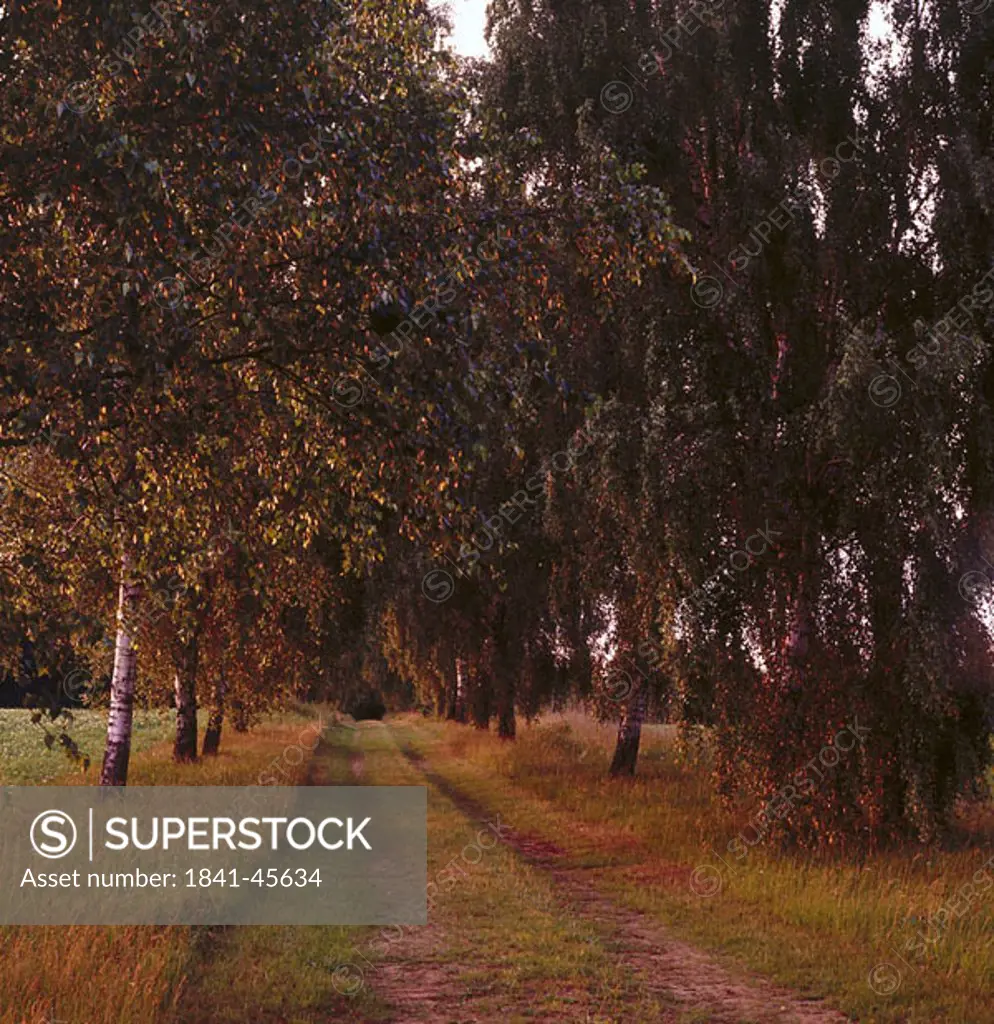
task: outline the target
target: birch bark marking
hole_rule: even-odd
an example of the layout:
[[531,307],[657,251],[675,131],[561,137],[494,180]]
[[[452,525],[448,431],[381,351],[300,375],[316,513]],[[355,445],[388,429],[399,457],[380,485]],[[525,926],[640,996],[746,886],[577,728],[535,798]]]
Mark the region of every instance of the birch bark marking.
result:
[[107,740],[100,781],[101,786],[126,786],[131,742],[134,696],[137,673],[137,656],[129,630],[137,620],[137,613],[141,592],[140,584],[134,582],[131,577],[132,563],[128,553],[122,556],[114,663],[111,684],[110,708],[107,731]]

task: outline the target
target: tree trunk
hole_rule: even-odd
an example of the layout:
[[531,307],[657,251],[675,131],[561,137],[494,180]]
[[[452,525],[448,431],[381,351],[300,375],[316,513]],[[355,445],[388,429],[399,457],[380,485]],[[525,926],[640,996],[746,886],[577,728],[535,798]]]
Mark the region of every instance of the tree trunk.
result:
[[248,714],[243,704],[239,699],[233,702],[233,708],[232,725],[236,732],[243,733],[248,731]]
[[494,666],[496,690],[496,708],[498,723],[497,735],[502,739],[514,739],[516,734],[515,706],[515,680],[508,649],[506,622],[506,611],[502,608],[495,631],[494,648]]
[[616,747],[610,770],[611,776],[629,775],[634,777],[640,743],[642,725],[645,717],[647,702],[647,693],[645,687],[640,685],[632,694],[619,724]]
[[130,632],[135,625],[140,596],[140,585],[131,581],[131,560],[127,554],[122,558],[115,652],[111,688],[106,747],[102,766],[100,782],[102,786],[126,786],[130,751],[134,696],[137,672],[137,658]]
[[456,658],[456,697],[455,720],[464,724],[467,720],[467,698],[466,675],[464,663],[462,659]]
[[814,628],[811,598],[809,592],[808,576],[802,575],[792,614],[790,630],[785,646],[785,658],[788,668],[794,668],[805,661],[810,652]]
[[491,695],[489,687],[483,683],[478,666],[473,671],[473,677],[469,686],[470,701],[470,713],[474,726],[479,729],[488,730],[491,716]]
[[445,703],[445,716],[447,720],[455,721],[458,720],[458,695],[459,691],[458,682],[458,660],[453,658],[453,663],[450,670],[447,675]]
[[513,695],[504,695],[499,698],[498,721],[498,736],[502,739],[514,739],[516,735],[516,722]]
[[212,703],[202,749],[202,756],[214,756],[218,753],[224,717],[224,703],[226,684],[223,670],[219,675],[214,688]]
[[176,730],[173,757],[175,762],[191,762],[197,760],[197,729],[196,674],[199,648],[198,641],[194,639],[183,646],[175,676],[175,693],[177,713]]

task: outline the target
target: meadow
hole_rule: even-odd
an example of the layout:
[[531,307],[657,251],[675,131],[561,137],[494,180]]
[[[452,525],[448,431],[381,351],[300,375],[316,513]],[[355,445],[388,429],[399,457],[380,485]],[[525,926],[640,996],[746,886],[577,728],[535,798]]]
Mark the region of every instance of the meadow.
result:
[[934,1021],[980,1022],[994,1020],[988,989],[994,973],[994,887],[976,884],[974,876],[994,851],[994,814],[988,804],[963,808],[958,835],[945,849],[913,847],[871,855],[858,863],[830,854],[789,854],[759,841],[741,861],[727,854],[728,842],[745,831],[749,816],[747,808],[727,809],[718,800],[696,752],[683,748],[669,727],[649,727],[644,735],[638,777],[625,783],[606,778],[616,730],[575,714],[547,716],[522,731],[514,745],[445,722],[395,724],[449,783],[525,831],[559,846],[563,865],[575,866],[615,901],[662,924],[675,935],[749,971],[828,1002],[865,1024],[923,1024]]
[[[324,737],[287,778],[292,785],[426,785],[429,789],[429,879],[438,882],[455,863],[454,885],[435,886],[428,928],[0,928],[0,1024],[37,1024],[50,1019],[104,1023],[206,1024],[212,1022],[422,1021],[428,1024],[480,1021],[672,1022],[800,1020],[881,1024],[994,1021],[985,990],[994,971],[994,890],[973,884],[971,899],[962,895],[991,851],[992,817],[988,806],[972,808],[954,848],[890,851],[855,863],[829,855],[786,855],[759,842],[740,863],[720,853],[748,818],[717,801],[698,754],[684,747],[670,727],[647,726],[638,778],[622,781],[605,778],[614,732],[581,714],[551,715],[523,727],[513,745],[467,727],[406,714],[357,725],[329,714]],[[226,736],[220,757],[199,764],[174,765],[168,741],[155,742],[152,722],[132,765],[134,784],[251,784],[275,766],[313,720],[313,711],[271,717],[251,733]],[[470,857],[482,826],[495,820],[502,843]],[[16,770],[28,776],[31,757],[21,724]],[[92,782],[75,774],[48,781]],[[35,777],[53,770],[45,760]]]
[[[19,709],[0,709],[0,784],[23,785],[50,782],[73,771],[72,765],[59,747],[45,748],[41,726],[31,722],[31,711]],[[74,711],[65,731],[75,740],[81,751],[91,759],[90,774],[98,772],[107,730],[107,716],[105,711],[83,709]],[[171,737],[175,730],[175,711],[136,708],[134,712],[134,731],[132,737],[132,752],[138,753]]]
[[[55,1020],[93,1024],[167,1024],[230,1019],[273,1022],[284,1019],[280,1006],[296,1005],[298,1013],[348,1009],[329,977],[304,968],[303,961],[284,953],[290,946],[301,956],[332,952],[343,939],[343,929],[236,929],[236,946],[245,952],[236,987],[224,973],[223,963],[205,980],[205,968],[214,962],[214,945],[224,929],[177,927],[52,927],[0,927],[0,1024],[47,1024]],[[269,717],[253,732],[228,736],[219,756],[198,764],[174,765],[168,736],[170,714],[142,713],[141,749],[134,752],[131,779],[134,785],[253,785],[267,772],[286,770],[289,783],[303,779],[307,758],[292,766],[286,756],[321,711],[310,709]],[[5,712],[3,722],[14,759],[0,754],[0,770],[9,783],[13,768],[22,782],[44,780],[52,784],[94,784],[98,773],[70,771],[62,754],[62,776],[36,735],[31,747],[31,723],[23,712]],[[100,714],[93,712],[83,716],[98,755],[102,747],[95,740]],[[211,993],[216,983],[233,1015],[211,1007]],[[297,1020],[328,1019],[310,1015]]]
[[[14,708],[0,710],[0,785],[29,785],[52,781],[70,773],[82,772],[82,766],[75,768],[64,753],[56,745],[46,749],[42,727],[31,722],[31,712]],[[84,710],[74,712],[65,730],[79,744],[80,752],[90,758],[89,775],[99,772],[106,731],[106,712]],[[170,738],[176,732],[176,711],[136,708],[134,714],[134,731],[131,738],[131,752],[137,754]]]

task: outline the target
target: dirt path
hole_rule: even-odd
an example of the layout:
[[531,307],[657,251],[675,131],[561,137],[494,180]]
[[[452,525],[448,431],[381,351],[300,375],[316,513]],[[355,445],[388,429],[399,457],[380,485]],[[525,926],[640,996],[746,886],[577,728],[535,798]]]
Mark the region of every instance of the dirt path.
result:
[[[567,909],[601,934],[619,967],[628,967],[638,976],[649,993],[679,1008],[672,1021],[691,1020],[698,1024],[846,1024],[848,1018],[814,1000],[809,1000],[757,978],[746,978],[724,966],[712,956],[672,937],[661,925],[606,898],[584,879],[584,869],[566,867],[566,852],[549,842],[505,826],[503,833],[509,845],[530,865],[546,873]],[[378,966],[376,989],[398,1012],[393,1024],[452,1024],[479,1020],[477,1016],[458,1016],[460,993],[454,979],[431,956],[445,939],[431,924],[402,938],[390,951],[402,961]],[[468,818],[483,824],[493,813],[431,770],[424,758],[412,749],[402,749],[409,762]],[[577,1016],[575,1023],[598,1018]],[[633,1007],[632,1024],[639,1024]]]
[[387,958],[377,963],[375,975],[371,980],[377,994],[391,1007],[390,1024],[478,1024],[482,1018],[470,1012],[464,984],[459,979],[462,970],[459,965],[445,963],[440,955],[446,945],[444,936],[437,925],[430,922],[426,927],[404,929],[404,935],[389,944]]
[[[397,1023],[440,1024],[454,1019],[445,1012],[461,1002],[465,993],[458,981],[459,967],[441,964],[438,954],[445,944],[439,927],[429,921],[429,925],[416,928],[388,929],[383,944],[390,957],[377,964],[374,986],[376,990],[393,1008],[396,1014],[390,1020]],[[355,785],[361,785],[365,769],[365,756],[360,750],[350,755],[349,768]]]

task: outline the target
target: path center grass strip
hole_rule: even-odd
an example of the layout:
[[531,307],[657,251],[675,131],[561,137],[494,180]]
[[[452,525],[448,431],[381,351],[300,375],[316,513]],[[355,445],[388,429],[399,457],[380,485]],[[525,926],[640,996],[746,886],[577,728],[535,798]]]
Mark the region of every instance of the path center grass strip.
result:
[[358,932],[346,958],[329,965],[343,984],[369,993],[382,1006],[383,1020],[408,1019],[403,1011],[429,1007],[429,1020],[449,1020],[453,1000],[464,1008],[467,1020],[532,1021],[536,1020],[609,1021],[627,1019],[637,1006],[640,1021],[672,1020],[672,1011],[646,996],[629,970],[620,969],[597,932],[562,906],[547,878],[524,863],[500,838],[502,822],[471,820],[403,755],[390,728],[378,723],[364,723],[328,761],[341,775],[343,766],[362,754],[362,781],[369,785],[429,784],[429,928],[364,929]]

